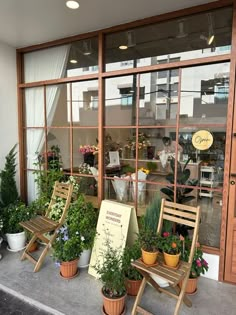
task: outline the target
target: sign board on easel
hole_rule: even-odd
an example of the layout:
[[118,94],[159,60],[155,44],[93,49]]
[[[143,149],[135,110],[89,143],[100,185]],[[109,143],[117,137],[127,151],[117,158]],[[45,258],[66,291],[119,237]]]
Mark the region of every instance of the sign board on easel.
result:
[[98,221],[97,226],[97,234],[91,256],[89,269],[88,273],[96,277],[97,277],[97,273],[93,267],[96,263],[101,258],[102,254],[105,250],[104,245],[105,247],[104,241],[108,233],[111,240],[111,243],[114,248],[124,248],[126,244],[131,245],[137,237],[138,230],[138,226],[137,219],[134,207],[124,204],[108,200],[103,200],[100,209]]

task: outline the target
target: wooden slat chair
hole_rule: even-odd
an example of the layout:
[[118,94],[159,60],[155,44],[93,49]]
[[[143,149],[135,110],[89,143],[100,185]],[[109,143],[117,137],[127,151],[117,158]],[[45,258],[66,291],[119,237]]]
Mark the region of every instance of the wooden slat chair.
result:
[[[50,203],[47,210],[45,215],[39,215],[33,218],[28,221],[20,222],[20,225],[26,230],[32,233],[32,237],[21,257],[21,260],[28,259],[35,264],[34,272],[37,272],[40,268],[51,246],[57,235],[57,232],[64,222],[67,212],[68,208],[70,204],[73,190],[73,185],[71,184],[60,183],[56,180],[54,187]],[[49,215],[52,207],[57,201],[58,197],[64,201],[64,207],[59,221],[55,221],[49,218]],[[45,247],[40,255],[39,259],[35,259],[30,253],[29,250],[31,246],[37,239],[39,239],[46,243]],[[50,238],[45,237],[44,234],[51,232]]]
[[[151,284],[157,291],[165,293],[170,296],[175,298],[177,302],[174,312],[174,315],[178,315],[182,300],[190,308],[192,304],[185,294],[185,290],[189,276],[192,263],[198,235],[200,216],[200,207],[193,207],[181,204],[166,201],[164,198],[162,200],[159,223],[158,225],[157,232],[162,233],[163,220],[167,220],[176,223],[182,224],[193,228],[192,243],[188,262],[180,261],[179,267],[176,270],[163,264],[163,253],[158,253],[158,265],[156,266],[148,267],[142,263],[141,259],[132,262],[132,265],[137,268],[139,272],[144,276],[132,310],[132,315],[134,315],[138,313],[148,315],[153,314],[147,311],[139,305],[147,283]],[[167,287],[160,287],[153,279],[150,275],[156,276],[167,284]],[[179,283],[182,280],[182,286],[180,290]]]

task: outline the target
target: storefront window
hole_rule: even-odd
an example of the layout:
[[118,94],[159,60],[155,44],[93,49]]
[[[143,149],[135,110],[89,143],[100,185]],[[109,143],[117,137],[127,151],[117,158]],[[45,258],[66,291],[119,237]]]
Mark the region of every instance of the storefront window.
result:
[[165,63],[171,63],[182,60],[201,58],[223,54],[230,53],[231,49],[232,8],[225,8],[216,10],[156,24],[147,25],[142,27],[131,29],[106,36],[106,49],[105,53],[106,71],[110,71],[114,70],[140,67]]

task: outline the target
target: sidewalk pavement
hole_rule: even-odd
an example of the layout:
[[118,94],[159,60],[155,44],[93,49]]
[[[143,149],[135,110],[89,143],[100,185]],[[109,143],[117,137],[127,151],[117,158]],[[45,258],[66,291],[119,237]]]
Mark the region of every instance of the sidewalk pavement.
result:
[[[99,280],[88,274],[87,269],[81,269],[77,277],[70,280],[66,280],[60,277],[59,270],[55,265],[50,255],[47,256],[39,272],[35,273],[33,271],[34,265],[28,260],[20,261],[21,252],[9,252],[6,248],[5,243],[0,250],[3,257],[0,263],[0,289],[7,292],[24,301],[49,314],[62,315],[93,315],[102,314],[102,299],[100,291],[102,286]],[[200,276],[197,294],[190,297],[193,304],[191,309],[182,304],[180,315],[200,315],[204,314],[213,315],[231,315],[235,314],[236,304],[236,286],[211,280]],[[149,285],[142,299],[142,306],[154,314],[163,315],[169,315],[173,314],[175,304],[175,300],[169,297],[164,294],[160,294]],[[130,315],[134,301],[134,297],[128,297],[126,305],[126,315]],[[43,315],[43,313],[17,313],[27,315]],[[3,313],[0,307],[0,314],[6,315],[9,313]],[[8,302],[13,303],[14,299]],[[18,314],[13,312],[8,314]]]

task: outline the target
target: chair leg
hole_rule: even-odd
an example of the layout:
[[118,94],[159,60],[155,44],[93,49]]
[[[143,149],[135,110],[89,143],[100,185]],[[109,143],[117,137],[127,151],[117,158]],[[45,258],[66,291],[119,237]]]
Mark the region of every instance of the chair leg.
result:
[[183,302],[189,307],[193,306],[192,305],[192,302],[188,299],[185,293],[185,289],[187,284],[188,277],[189,276],[185,277],[183,281],[181,290],[180,291],[179,287],[175,287],[176,292],[178,290],[179,290],[179,294],[177,302],[174,313],[174,315],[178,315],[179,314],[179,310],[182,303]]
[[137,308],[140,301],[142,297],[147,281],[145,277],[144,277],[141,284],[137,295],[135,301],[132,311],[132,313],[130,314],[135,315],[137,312]]
[[51,247],[51,243],[48,243],[45,248],[42,252],[38,260],[34,269],[34,273],[35,272],[39,271],[40,268],[48,252],[48,251]]
[[26,254],[27,254],[29,249],[33,243],[37,240],[37,236],[35,235],[33,235],[33,236],[28,244],[25,249],[20,259],[21,259],[21,261],[25,259],[26,258]]

